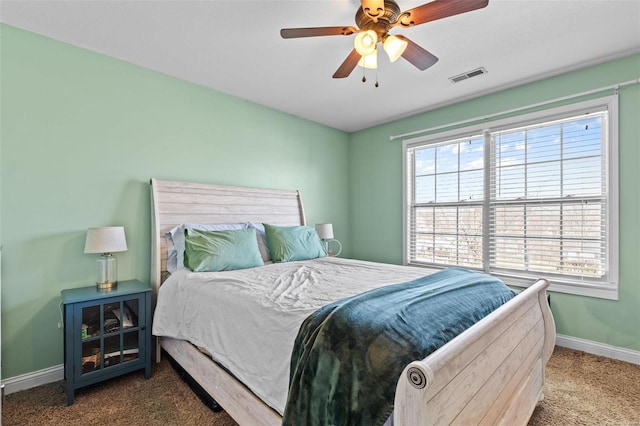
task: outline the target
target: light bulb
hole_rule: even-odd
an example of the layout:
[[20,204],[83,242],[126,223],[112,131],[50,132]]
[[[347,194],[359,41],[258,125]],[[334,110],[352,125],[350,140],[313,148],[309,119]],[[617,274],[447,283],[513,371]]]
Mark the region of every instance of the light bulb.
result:
[[395,62],[404,52],[408,45],[407,41],[393,35],[389,35],[385,40],[383,44],[384,49],[388,55],[391,62]]
[[354,46],[357,52],[362,56],[366,56],[374,52],[376,48],[377,40],[377,35],[375,31],[371,30],[369,30],[358,33],[354,41]]

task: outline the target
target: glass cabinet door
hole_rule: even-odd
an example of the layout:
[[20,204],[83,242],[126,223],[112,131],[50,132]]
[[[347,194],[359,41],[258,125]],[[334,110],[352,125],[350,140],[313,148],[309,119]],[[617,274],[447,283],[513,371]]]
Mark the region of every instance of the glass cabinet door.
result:
[[145,325],[139,323],[140,318],[141,300],[139,295],[128,299],[124,299],[100,304],[85,306],[81,308],[81,362],[80,375],[107,369],[140,359],[140,338],[141,328]]
[[81,333],[82,339],[82,366],[81,370],[82,374],[88,373],[101,369],[101,342],[100,338],[101,330],[101,305],[87,306],[82,308],[82,313],[81,317],[82,321]]

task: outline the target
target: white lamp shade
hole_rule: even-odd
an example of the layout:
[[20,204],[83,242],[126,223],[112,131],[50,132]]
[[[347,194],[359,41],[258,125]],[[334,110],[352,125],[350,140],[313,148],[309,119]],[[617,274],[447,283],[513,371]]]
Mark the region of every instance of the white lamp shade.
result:
[[114,227],[103,227],[89,228],[87,232],[84,253],[109,253],[125,251],[127,250],[127,246],[125,236],[124,227],[120,226]]
[[323,240],[332,239],[334,238],[332,224],[316,224],[315,227],[319,237]]

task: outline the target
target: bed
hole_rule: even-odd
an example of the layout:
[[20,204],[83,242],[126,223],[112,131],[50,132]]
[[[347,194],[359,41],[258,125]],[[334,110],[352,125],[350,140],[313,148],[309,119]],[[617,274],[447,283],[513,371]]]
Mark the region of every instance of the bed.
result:
[[[409,361],[397,381],[392,419],[394,424],[404,425],[427,424],[526,424],[536,405],[543,398],[544,368],[552,352],[555,341],[555,327],[546,296],[547,280],[539,279],[525,290],[425,358]],[[179,273],[169,278],[167,270],[168,253],[165,234],[177,225],[188,223],[213,224],[244,223],[267,223],[283,226],[305,225],[305,215],[300,195],[297,191],[264,189],[169,181],[151,179],[152,210],[152,249],[151,282],[156,297],[162,284],[178,278]],[[278,404],[266,403],[243,382],[232,369],[215,362],[189,341],[168,337],[157,337],[156,360],[160,361],[162,348],[241,425],[276,425],[282,422],[282,409],[274,409]],[[340,259],[324,259],[324,263],[341,263]],[[393,265],[398,271],[411,268]]]

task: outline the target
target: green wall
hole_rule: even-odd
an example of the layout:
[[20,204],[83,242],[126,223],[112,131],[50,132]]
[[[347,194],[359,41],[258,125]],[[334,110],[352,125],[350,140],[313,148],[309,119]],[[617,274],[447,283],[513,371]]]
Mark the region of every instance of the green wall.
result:
[[1,144],[0,182],[2,265],[2,377],[7,378],[63,363],[63,333],[58,327],[60,290],[93,284],[96,255],[83,254],[87,227],[124,224],[129,251],[117,254],[120,279],[148,280],[150,264],[150,211],[149,178],[154,178],[301,190],[309,224],[332,221],[336,235],[349,253],[348,213],[348,134],[142,68],[4,25],[0,26]]
[[[389,141],[389,136],[406,133],[508,110],[627,81],[640,77],[640,55],[633,56],[536,82],[414,116],[352,134],[350,146],[351,230],[351,255],[356,258],[395,263],[402,263],[402,140]],[[620,88],[619,158],[620,200],[620,271],[619,300],[615,301],[561,294],[552,294],[552,308],[558,333],[638,351],[640,346],[640,166],[640,84]]]

